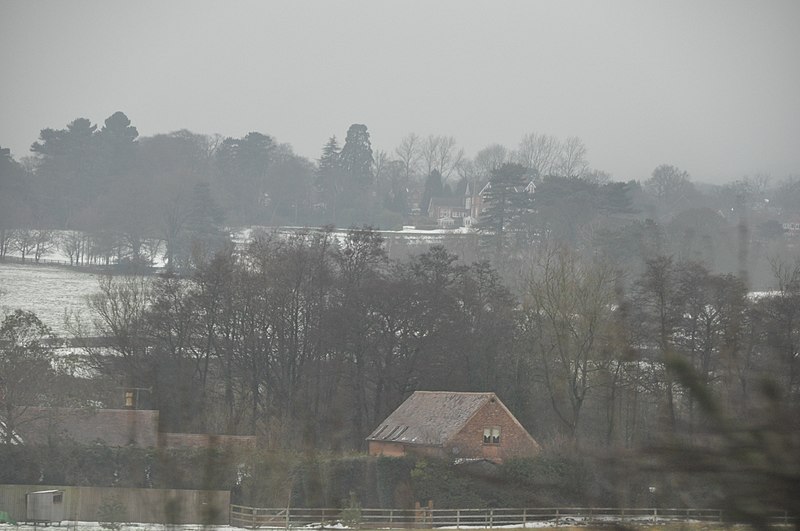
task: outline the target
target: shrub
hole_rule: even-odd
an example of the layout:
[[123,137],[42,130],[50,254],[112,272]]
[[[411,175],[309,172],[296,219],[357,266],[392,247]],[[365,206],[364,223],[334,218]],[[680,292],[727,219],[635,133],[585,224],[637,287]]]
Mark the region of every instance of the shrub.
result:
[[97,516],[101,527],[115,531],[120,530],[122,523],[127,522],[127,511],[125,506],[120,502],[119,498],[115,496],[110,497],[104,498],[98,509]]

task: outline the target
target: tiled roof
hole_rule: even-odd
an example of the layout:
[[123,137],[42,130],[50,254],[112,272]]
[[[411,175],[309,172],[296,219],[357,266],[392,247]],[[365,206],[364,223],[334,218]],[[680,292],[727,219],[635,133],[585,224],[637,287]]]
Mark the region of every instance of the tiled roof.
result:
[[379,425],[367,439],[376,441],[395,442],[410,444],[439,446],[443,445],[459,432],[470,418],[485,404],[496,397],[493,393],[436,392],[424,391],[417,391],[403,403]]

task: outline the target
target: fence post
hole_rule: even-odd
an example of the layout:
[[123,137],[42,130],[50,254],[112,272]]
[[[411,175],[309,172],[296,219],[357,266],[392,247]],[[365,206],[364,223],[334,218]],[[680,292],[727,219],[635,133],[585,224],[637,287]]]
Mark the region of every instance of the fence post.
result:
[[556,508],[556,524],[558,525],[560,521],[560,515],[559,508]]
[[251,529],[256,529],[257,525],[256,518],[257,520],[257,509],[251,506],[250,511],[251,509],[252,525]]
[[523,527],[526,527],[527,519],[527,508],[523,509]]
[[459,528],[460,528],[460,509],[457,509],[456,512],[456,527]]
[[493,528],[493,509],[490,509],[489,518],[489,527],[490,529]]
[[288,530],[290,527],[290,510],[287,506],[286,515],[286,529]]

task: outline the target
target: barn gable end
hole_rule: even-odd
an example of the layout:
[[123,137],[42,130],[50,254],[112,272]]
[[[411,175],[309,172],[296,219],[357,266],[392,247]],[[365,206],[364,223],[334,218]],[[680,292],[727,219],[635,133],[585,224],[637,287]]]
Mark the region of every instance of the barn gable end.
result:
[[494,393],[471,393],[418,391],[413,394],[380,424],[367,439],[371,455],[399,456],[411,453],[466,460],[483,459],[499,462],[506,458],[534,456],[539,452],[539,446]]

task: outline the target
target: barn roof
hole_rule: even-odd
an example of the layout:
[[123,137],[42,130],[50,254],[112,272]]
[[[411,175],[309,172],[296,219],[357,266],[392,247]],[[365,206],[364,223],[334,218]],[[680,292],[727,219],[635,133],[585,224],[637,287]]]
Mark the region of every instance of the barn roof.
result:
[[407,444],[441,446],[458,433],[472,416],[486,403],[498,397],[493,393],[443,392],[416,391],[380,424],[367,439],[374,441],[395,442]]

